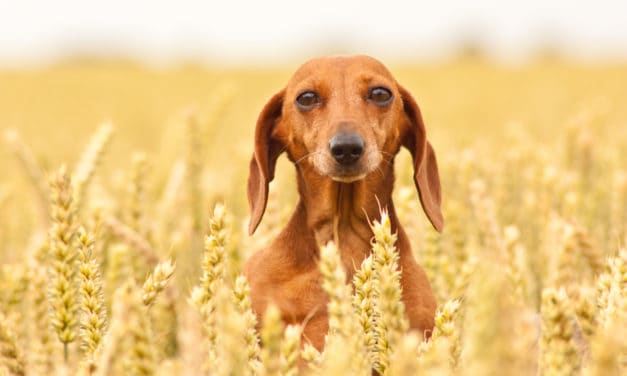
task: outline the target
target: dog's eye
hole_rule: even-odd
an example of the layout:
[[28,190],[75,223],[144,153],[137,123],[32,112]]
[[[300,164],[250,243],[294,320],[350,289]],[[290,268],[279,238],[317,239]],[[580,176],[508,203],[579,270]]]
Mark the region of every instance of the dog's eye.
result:
[[302,110],[309,110],[322,103],[320,98],[317,93],[312,91],[308,91],[301,94],[297,97],[296,102],[297,106]]
[[384,106],[390,103],[393,97],[391,91],[383,87],[375,87],[369,90],[367,100],[379,106]]

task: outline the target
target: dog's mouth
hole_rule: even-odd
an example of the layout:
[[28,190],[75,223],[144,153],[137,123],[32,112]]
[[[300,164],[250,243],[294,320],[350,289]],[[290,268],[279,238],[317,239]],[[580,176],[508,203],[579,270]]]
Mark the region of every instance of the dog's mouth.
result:
[[334,181],[344,183],[349,183],[361,180],[376,169],[376,165],[372,165],[365,163],[363,163],[368,161],[361,161],[353,165],[346,166],[338,165],[333,166],[330,170],[326,175]]
[[333,174],[329,175],[332,180],[338,182],[345,183],[349,183],[357,181],[362,179],[366,177],[367,173],[365,172],[359,172],[361,173],[345,174],[347,173]]

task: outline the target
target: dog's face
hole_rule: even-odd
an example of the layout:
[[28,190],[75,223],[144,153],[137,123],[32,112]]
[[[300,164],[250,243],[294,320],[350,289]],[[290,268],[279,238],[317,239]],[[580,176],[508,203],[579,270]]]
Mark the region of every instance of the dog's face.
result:
[[365,56],[327,57],[310,60],[299,68],[289,81],[286,87],[271,98],[260,113],[255,130],[255,148],[250,164],[250,173],[248,183],[248,197],[251,210],[250,233],[254,232],[264,212],[267,201],[269,183],[273,178],[277,158],[284,150],[299,168],[315,171],[318,176],[344,183],[349,183],[362,179],[385,164],[391,166],[393,158],[401,146],[406,147],[412,155],[414,164],[414,179],[423,208],[436,229],[441,230],[443,223],[441,211],[440,182],[435,154],[426,137],[426,133],[419,107],[409,92],[397,83],[387,69],[375,59]]
[[350,182],[361,179],[376,169],[384,161],[389,162],[400,146],[400,129],[403,104],[397,85],[391,74],[381,63],[369,56],[321,58],[306,62],[290,79],[284,93],[281,115],[274,132],[279,137],[284,139],[290,158],[297,163],[311,165],[320,175],[342,182]]

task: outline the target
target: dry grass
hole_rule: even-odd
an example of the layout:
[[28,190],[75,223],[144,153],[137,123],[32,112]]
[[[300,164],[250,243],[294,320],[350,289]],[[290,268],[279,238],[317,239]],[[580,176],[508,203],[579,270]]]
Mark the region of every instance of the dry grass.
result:
[[447,228],[437,235],[423,218],[411,180],[411,163],[405,150],[397,158],[396,208],[440,303],[432,340],[425,344],[417,333],[405,334],[394,243],[385,215],[375,226],[374,251],[355,274],[351,290],[332,243],[321,251],[321,269],[330,301],[331,328],[323,354],[300,342],[300,327],[284,327],[271,307],[260,324],[251,311],[247,280],[240,276],[243,260],[285,224],[296,199],[291,166],[282,158],[272,185],[268,212],[256,236],[249,238],[245,231],[247,211],[244,189],[255,117],[265,100],[284,83],[291,70],[233,71],[189,66],[155,71],[124,63],[65,64],[43,70],[0,72],[0,127],[6,135],[0,149],[0,375],[208,374],[289,375],[300,374],[369,374],[372,366],[384,374],[497,375],[621,375],[627,364],[627,103],[627,66],[583,66],[545,60],[512,70],[477,60],[462,60],[436,66],[392,67],[398,78],[418,99],[440,160]]

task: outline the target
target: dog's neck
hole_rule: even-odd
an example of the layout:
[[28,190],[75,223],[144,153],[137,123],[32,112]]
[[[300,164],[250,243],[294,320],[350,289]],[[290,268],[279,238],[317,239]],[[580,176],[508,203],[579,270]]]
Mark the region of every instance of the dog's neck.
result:
[[283,235],[289,238],[289,234],[299,234],[298,239],[307,239],[308,245],[295,253],[305,252],[309,259],[315,258],[320,246],[332,241],[337,244],[344,264],[348,271],[360,266],[362,260],[370,253],[372,233],[369,222],[380,219],[380,208],[388,209],[394,232],[398,230],[398,223],[392,201],[392,192],[394,177],[392,163],[385,168],[378,169],[361,180],[349,183],[336,182],[329,178],[323,177],[310,168],[297,168],[298,184],[300,199],[295,212]]

